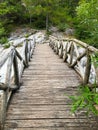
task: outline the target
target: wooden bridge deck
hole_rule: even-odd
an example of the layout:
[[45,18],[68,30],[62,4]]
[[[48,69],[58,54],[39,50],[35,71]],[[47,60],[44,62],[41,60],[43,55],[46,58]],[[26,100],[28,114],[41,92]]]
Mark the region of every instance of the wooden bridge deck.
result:
[[7,112],[5,130],[98,130],[96,121],[94,117],[90,117],[87,119],[83,113],[82,113],[75,115],[71,114],[70,111],[71,106],[70,105],[70,100],[68,97],[69,95],[73,95],[77,93],[77,87],[80,83],[80,81],[79,77],[76,72],[68,67],[66,63],[65,63],[56,55],[54,53],[48,44],[37,44],[35,51],[28,68],[24,71],[22,79],[23,80],[23,84],[21,87],[13,96]]

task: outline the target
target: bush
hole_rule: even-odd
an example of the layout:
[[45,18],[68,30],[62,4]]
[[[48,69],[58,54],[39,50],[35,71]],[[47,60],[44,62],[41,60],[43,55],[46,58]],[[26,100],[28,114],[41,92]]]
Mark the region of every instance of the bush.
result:
[[64,23],[62,23],[58,25],[58,27],[59,31],[60,31],[64,32],[68,27],[69,29],[69,25]]
[[71,111],[74,113],[77,111],[82,110],[86,111],[87,116],[90,112],[91,112],[96,115],[98,115],[98,110],[96,109],[96,105],[98,105],[98,92],[96,92],[96,85],[92,87],[94,87],[94,90],[92,90],[88,87],[90,86],[85,85],[87,86],[81,86],[79,90],[79,96],[72,96],[70,97],[72,101],[72,105],[73,103]]
[[6,33],[4,27],[1,27],[0,30],[0,37],[4,36]]
[[8,41],[7,37],[2,37],[0,40],[0,44],[4,44],[8,42]]
[[83,1],[79,2],[79,6],[76,9],[77,15],[74,21],[76,22],[76,25],[77,35],[81,40],[85,40],[85,42],[94,46],[98,48],[98,2],[97,0],[91,1],[93,0],[89,0],[89,2],[87,1]]
[[10,43],[6,43],[4,46],[5,49],[10,47]]

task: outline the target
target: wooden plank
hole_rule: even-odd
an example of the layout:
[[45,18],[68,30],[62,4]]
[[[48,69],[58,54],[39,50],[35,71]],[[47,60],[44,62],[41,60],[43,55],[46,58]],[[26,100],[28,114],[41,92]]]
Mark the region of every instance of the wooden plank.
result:
[[17,105],[15,105],[11,104],[10,106],[10,110],[9,108],[8,113],[10,111],[14,112],[12,111],[29,111],[27,110],[32,111],[49,111],[53,110],[57,111],[61,110],[59,111],[65,111],[70,109],[71,107],[69,104],[68,106],[57,104],[59,105],[44,105],[46,104],[42,105],[38,105],[28,106],[25,107],[21,105],[17,107]]
[[[50,110],[52,109],[48,110],[50,109],[46,110],[40,110],[36,111],[38,110],[33,110],[33,111],[30,109],[27,110],[26,108],[26,110],[22,108],[23,109],[13,109],[9,110],[7,114],[7,118],[5,119],[10,120],[29,120],[33,119],[31,120],[36,119],[65,119],[71,121],[69,120],[74,120],[72,121],[76,120],[79,121],[77,120],[81,120],[85,122],[87,119],[86,120],[86,115],[81,114],[81,118],[80,115],[76,115],[70,112],[70,109],[72,109],[67,107],[67,110],[65,107],[65,110],[54,110],[56,109]],[[88,119],[91,121],[93,120],[94,122],[94,118],[93,117]]]
[[77,86],[81,83],[79,78],[76,72],[68,67],[67,68],[67,64],[63,63],[62,59],[58,58],[47,44],[38,44],[36,47],[33,57],[33,59],[29,65],[29,68],[25,70],[23,76],[22,75],[23,84],[18,91],[14,94],[7,112],[7,116],[6,121],[5,130],[58,130],[88,130],[84,128],[90,128],[89,126],[93,125],[95,129],[96,127],[95,122],[96,124],[96,122],[95,118],[91,117],[90,116],[88,121],[86,117],[84,114],[84,112],[78,113],[74,115],[70,113],[71,105],[71,101],[68,96],[71,95],[76,95],[77,93]]
[[[10,128],[17,128],[22,127],[20,128],[25,128],[32,127],[30,128],[35,127],[35,128],[42,127],[56,127],[54,128],[63,127],[67,127],[72,126],[70,127],[78,126],[79,127],[82,122],[82,127],[89,127],[89,126],[91,122],[88,122],[88,120],[85,120],[85,122],[81,120],[79,121],[75,120],[71,119],[73,120],[69,119],[71,120],[61,119],[54,119],[56,120],[52,119],[48,119],[42,120],[44,119],[40,119],[38,120],[16,120],[12,121],[14,120],[5,121],[9,123]],[[95,123],[94,121],[93,123]]]
[[[49,128],[51,127],[47,127],[45,128],[46,127],[40,128],[18,128],[8,129],[8,128],[4,130],[79,130],[80,129],[79,125],[78,127],[67,127],[63,128],[65,127],[61,127],[57,128],[53,127]],[[90,127],[82,127],[81,130],[88,130],[92,129],[93,130],[97,130],[96,127],[93,127],[93,129]]]
[[71,115],[70,110],[66,110],[65,108],[65,111],[54,111],[56,110],[48,111],[18,111],[20,110],[16,111],[12,111],[8,112],[8,115],[6,119],[9,120],[21,120],[28,119],[26,120],[33,119],[48,119],[46,118],[51,119],[59,119],[57,118],[61,119],[64,118],[69,119],[67,118],[73,119],[71,118],[75,119],[74,118],[76,119],[74,115],[73,117],[72,114]]
[[[65,128],[61,127],[57,128],[53,127],[55,128],[52,127],[52,128],[45,127],[47,128],[44,127],[40,128],[36,128],[32,127],[34,128],[11,128],[13,129],[9,128],[10,129],[6,128],[4,129],[7,130],[65,130]],[[77,130],[76,128],[75,130]]]

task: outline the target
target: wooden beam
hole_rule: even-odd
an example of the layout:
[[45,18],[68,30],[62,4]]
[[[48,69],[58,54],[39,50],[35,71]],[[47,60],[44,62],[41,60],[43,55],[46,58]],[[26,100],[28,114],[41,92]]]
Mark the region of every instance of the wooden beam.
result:
[[0,69],[3,65],[7,60],[10,55],[11,51],[11,49],[9,52],[2,56],[2,58],[0,60]]
[[19,86],[17,87],[19,88],[20,87],[19,78],[19,72],[17,59],[16,55],[15,53],[13,61],[14,73],[14,81],[15,85]]
[[91,67],[91,59],[88,47],[87,49],[87,60],[85,72],[84,79],[83,83],[84,85],[89,83],[89,79]]
[[73,56],[74,46],[72,41],[71,45],[70,56],[70,63],[69,64],[71,65],[73,60]]
[[67,53],[68,41],[66,44],[66,47],[63,51],[63,61],[66,62],[67,58],[68,58]]
[[22,61],[24,62],[22,63],[26,66],[25,67],[27,66],[24,60],[16,49],[15,49],[17,57]]
[[77,63],[79,61],[86,55],[86,52],[85,52],[82,54],[78,57],[77,57],[76,61],[72,64],[69,66],[73,68]]
[[4,92],[7,88],[7,85],[3,83],[0,83],[0,90],[4,90]]

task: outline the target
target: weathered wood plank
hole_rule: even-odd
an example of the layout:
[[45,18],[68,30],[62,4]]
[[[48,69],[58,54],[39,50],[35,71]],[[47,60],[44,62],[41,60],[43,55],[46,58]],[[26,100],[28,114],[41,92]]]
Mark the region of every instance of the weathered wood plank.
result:
[[[62,127],[66,128],[67,127],[71,127],[69,126],[73,127],[78,126],[79,128],[81,123],[82,125],[82,127],[89,127],[89,126],[91,122],[88,122],[88,120],[85,120],[85,122],[81,120],[80,121],[74,120],[70,120],[62,119],[64,120],[60,119],[48,119],[42,120],[44,119],[41,119],[37,120],[13,120],[15,121],[11,120],[7,121],[9,124],[10,128],[17,128],[22,127],[20,128],[25,128],[32,127],[30,128],[35,127],[35,128],[42,127],[51,127],[49,128],[53,127],[57,128]],[[93,123],[95,123],[94,121]]]
[[34,53],[33,58],[30,63],[28,69],[25,70],[23,76],[22,75],[23,84],[18,91],[14,94],[9,107],[7,114],[5,129],[6,130],[89,130],[91,125],[92,126],[93,126],[92,130],[97,130],[96,127],[96,120],[91,116],[88,121],[86,117],[83,113],[79,114],[77,112],[77,116],[74,115],[70,113],[71,106],[71,102],[68,96],[77,94],[77,86],[81,83],[79,78],[76,72],[68,67],[67,64],[63,63],[62,59],[61,59],[56,55],[54,55],[54,53],[51,49],[47,44],[40,44],[38,45],[37,45]]
[[[41,128],[13,128],[13,129],[14,130],[79,130],[80,128],[80,127],[76,126],[78,127],[65,127],[67,128],[61,127],[58,128],[52,127],[51,128],[49,127],[43,128],[45,127]],[[92,127],[87,128],[89,127],[81,127],[81,129],[82,130],[90,130],[91,128]],[[97,130],[95,126],[95,129],[93,126],[93,130]],[[12,129],[6,129],[7,130],[12,130]]]

